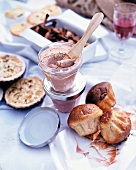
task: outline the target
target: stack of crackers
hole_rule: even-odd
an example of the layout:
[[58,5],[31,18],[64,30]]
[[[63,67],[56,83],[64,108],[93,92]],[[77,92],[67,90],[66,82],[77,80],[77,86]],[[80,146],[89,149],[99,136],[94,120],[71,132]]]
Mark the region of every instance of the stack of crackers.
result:
[[[61,12],[61,8],[59,6],[55,5],[48,5],[46,6],[45,6],[39,10],[32,12],[26,17],[26,22],[22,23],[16,23],[12,25],[11,24],[10,31],[11,33],[16,36],[19,36],[21,33],[23,31],[28,27],[42,23],[43,23],[47,14],[50,16],[54,16],[60,14]],[[14,20],[21,17],[25,14],[25,10],[21,8],[15,8],[5,12],[5,17],[9,18],[13,20]]]

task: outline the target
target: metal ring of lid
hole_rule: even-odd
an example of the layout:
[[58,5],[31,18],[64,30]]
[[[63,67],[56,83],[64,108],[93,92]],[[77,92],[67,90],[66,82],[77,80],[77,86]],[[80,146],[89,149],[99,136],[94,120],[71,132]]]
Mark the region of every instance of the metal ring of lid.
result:
[[65,101],[77,98],[78,97],[82,94],[85,88],[86,84],[86,82],[83,76],[80,72],[78,72],[75,79],[73,88],[72,88],[69,90],[65,92],[59,92],[54,90],[50,85],[46,78],[44,80],[44,88],[47,94],[53,99],[55,99]]

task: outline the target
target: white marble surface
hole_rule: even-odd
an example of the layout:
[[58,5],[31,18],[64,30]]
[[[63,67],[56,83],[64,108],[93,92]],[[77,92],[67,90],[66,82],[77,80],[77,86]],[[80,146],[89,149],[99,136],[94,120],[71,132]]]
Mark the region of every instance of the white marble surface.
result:
[[[36,149],[30,148],[21,143],[18,137],[18,129],[23,118],[27,114],[28,110],[16,110],[6,106],[5,102],[3,100],[0,104],[0,164],[1,170],[58,170],[55,166],[48,146],[42,147],[44,148]],[[26,76],[32,74],[38,74],[37,61],[37,53],[31,48],[31,44],[27,43],[23,39],[16,37],[12,36],[9,32],[8,28],[6,25],[4,18],[0,20],[0,27],[1,31],[0,38],[0,51],[14,52],[18,54],[22,54],[26,61],[27,65],[27,71]],[[84,76],[87,82],[86,90],[82,96],[80,103],[84,103],[86,93],[91,87],[93,85],[102,81],[110,81],[114,75],[118,73],[117,72],[121,65],[113,60],[112,58],[109,58],[105,61],[93,63],[85,64],[81,67],[80,71]],[[105,28],[107,34],[102,38],[105,43],[109,49],[114,45],[119,45],[119,40],[115,36],[113,32],[109,31]],[[13,5],[25,6],[26,9],[32,10],[37,9],[37,0],[29,0],[28,3],[24,3],[22,4],[14,1],[9,4],[9,9],[13,3]],[[134,61],[136,58],[135,53],[136,55],[136,47],[135,49],[136,39],[131,37],[127,43],[127,47],[129,48],[131,47],[133,51],[133,55],[132,60]],[[68,114],[58,113],[60,117],[61,121],[61,130],[67,127],[67,120]],[[39,0],[38,3],[42,5],[55,3],[53,0]],[[136,166],[136,157],[131,163],[126,170],[134,170]],[[101,55],[101,48],[99,43],[96,50],[96,55]],[[80,27],[82,26],[85,29],[87,25],[81,25],[80,22],[75,20]],[[102,37],[102,32],[100,32],[95,34],[99,37]],[[46,96],[45,101],[49,102],[49,98]],[[33,58],[31,58],[31,54],[33,54]],[[134,84],[136,81],[136,79],[134,79]],[[0,15],[3,16],[2,12]],[[28,60],[30,56],[30,61]]]

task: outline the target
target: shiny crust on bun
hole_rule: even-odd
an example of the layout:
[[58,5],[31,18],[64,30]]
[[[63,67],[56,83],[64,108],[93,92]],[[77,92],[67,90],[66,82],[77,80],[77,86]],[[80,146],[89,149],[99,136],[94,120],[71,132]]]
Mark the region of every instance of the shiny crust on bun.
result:
[[95,85],[91,88],[87,94],[86,99],[86,103],[92,103],[97,105],[98,106],[105,112],[109,110],[116,104],[116,100],[115,95],[112,88],[111,84],[108,82],[102,82],[100,83]]
[[84,136],[92,134],[98,131],[98,129],[100,117],[101,116],[103,115],[103,111],[97,106],[94,104],[81,104],[83,105],[79,105],[74,108],[71,112],[68,118],[68,126],[74,129],[80,136]]
[[127,137],[129,136],[131,127],[131,121],[128,114],[127,113],[116,108],[115,108],[103,114],[100,120],[100,126],[101,134],[105,141],[110,144],[117,144],[128,138]]

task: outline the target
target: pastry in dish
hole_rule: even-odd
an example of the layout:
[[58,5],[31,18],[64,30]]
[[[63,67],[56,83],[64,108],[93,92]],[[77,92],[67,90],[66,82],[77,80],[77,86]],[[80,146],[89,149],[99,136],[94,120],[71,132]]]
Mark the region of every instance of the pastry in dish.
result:
[[45,94],[44,88],[43,87],[42,80],[40,78],[36,77],[31,77],[29,78],[23,78],[18,81],[8,88],[6,92],[5,93],[5,97],[6,103],[13,107],[18,108],[25,108],[33,105],[38,103],[39,102],[44,98]]
[[0,82],[5,82],[9,81],[8,82],[16,79],[22,76],[25,71],[26,66],[25,63],[21,57],[17,55],[8,53],[7,54],[3,53],[1,53],[0,56]]
[[100,120],[100,116],[104,115],[103,114],[103,111],[97,106],[94,104],[81,104],[83,105],[79,105],[74,108],[71,112],[68,118],[68,126],[72,128],[81,136],[85,136],[90,135],[98,131]]
[[110,144],[117,144],[121,142],[127,138],[129,136],[131,127],[131,121],[128,114],[127,113],[116,108],[115,108],[103,114],[100,120],[100,126],[101,134],[105,141]]
[[109,110],[116,104],[116,100],[114,92],[110,83],[108,82],[103,82],[99,83],[92,87],[87,94],[86,99],[86,103],[92,103],[97,105],[98,106],[105,112]]

